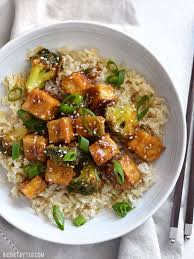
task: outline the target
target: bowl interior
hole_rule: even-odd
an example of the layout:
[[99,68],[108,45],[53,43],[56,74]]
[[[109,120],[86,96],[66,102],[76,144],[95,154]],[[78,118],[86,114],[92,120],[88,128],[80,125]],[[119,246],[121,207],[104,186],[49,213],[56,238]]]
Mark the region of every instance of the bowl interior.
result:
[[[154,87],[158,95],[166,98],[169,106],[170,114],[170,118],[165,129],[165,136],[164,141],[167,148],[161,157],[155,164],[156,178],[156,182],[149,191],[145,193],[137,208],[130,213],[123,219],[118,219],[109,211],[103,211],[81,228],[75,228],[68,222],[66,223],[65,232],[59,231],[56,227],[45,220],[36,216],[27,203],[20,200],[15,201],[9,196],[10,185],[0,182],[0,194],[1,198],[0,209],[0,214],[8,221],[20,229],[28,233],[40,238],[55,242],[67,244],[84,244],[104,241],[110,239],[117,237],[130,231],[142,223],[156,211],[156,210],[167,197],[172,189],[179,174],[185,148],[185,124],[181,107],[173,86],[167,74],[157,60],[142,46],[132,39],[117,31],[98,25],[83,23],[65,23],[61,24],[49,26],[27,34],[11,42],[0,51],[0,82],[8,74],[16,73],[27,70],[28,65],[25,60],[26,52],[30,49],[40,45],[50,48],[56,48],[66,46],[72,48],[82,48],[89,47],[98,48],[103,55],[111,58],[119,62],[125,63],[130,67],[135,69],[144,75],[147,79]],[[0,92],[3,96],[3,90],[1,86]],[[1,169],[1,175],[3,175],[3,169]]]

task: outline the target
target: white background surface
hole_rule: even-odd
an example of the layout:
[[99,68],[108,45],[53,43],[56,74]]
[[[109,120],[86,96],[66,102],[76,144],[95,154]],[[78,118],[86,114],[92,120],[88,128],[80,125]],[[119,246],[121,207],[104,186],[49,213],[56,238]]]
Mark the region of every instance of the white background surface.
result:
[[[178,90],[183,106],[186,107],[193,52],[194,40],[194,0],[165,0],[161,1],[157,0],[133,0],[140,26],[135,28],[126,28],[131,35],[143,42],[145,46],[148,46],[166,68],[175,84]],[[65,258],[72,259],[76,258],[83,259],[81,258],[103,259],[116,258],[119,242],[118,240],[112,241],[96,245],[80,247],[79,246],[73,247],[56,245],[55,253],[51,253],[48,258]],[[0,36],[0,44],[4,43],[8,38],[10,28],[13,15],[8,8],[6,2],[12,2],[12,0],[0,0],[0,32],[3,32]],[[194,255],[194,234],[191,240],[186,243],[185,249],[183,251],[182,258],[192,259]],[[11,236],[15,239],[21,235],[25,236],[34,247],[35,247],[39,240],[33,239],[10,226],[9,225]],[[163,223],[161,215],[166,216],[161,213],[165,206],[168,206],[166,202],[153,219],[159,225]],[[42,250],[45,252],[50,244],[46,242],[42,242]],[[166,240],[159,240],[160,246],[164,247]],[[162,254],[163,258],[173,258],[165,255],[167,254]],[[165,231],[168,231],[168,226],[164,226]],[[10,24],[6,19],[10,17]],[[3,225],[7,223],[1,219]],[[179,227],[183,227],[181,223]],[[1,243],[0,245],[0,252],[1,250]]]

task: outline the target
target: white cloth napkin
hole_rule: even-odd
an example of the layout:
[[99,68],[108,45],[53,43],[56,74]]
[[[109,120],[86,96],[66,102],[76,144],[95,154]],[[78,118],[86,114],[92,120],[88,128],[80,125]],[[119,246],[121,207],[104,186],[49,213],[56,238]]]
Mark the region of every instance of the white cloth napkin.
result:
[[[187,56],[187,61],[183,53],[183,49],[180,41],[187,42],[180,39],[174,30],[176,22],[179,30],[184,27],[184,36],[189,35],[188,24],[188,14],[185,10],[184,3],[180,4],[181,1],[171,0],[156,1],[154,0],[144,0],[144,4],[139,0],[134,1],[135,11],[130,0],[28,0],[15,0],[15,18],[13,24],[11,36],[12,38],[22,34],[24,32],[42,25],[67,20],[79,19],[105,22],[121,29],[144,42],[147,46],[151,47],[173,75],[178,74],[177,77],[185,87],[186,91],[180,88],[180,94],[184,95],[183,105],[185,106],[188,91],[189,71],[191,65],[192,53]],[[180,221],[180,230],[178,234],[178,240],[176,244],[172,245],[168,243],[169,224],[172,202],[172,197],[170,197],[154,216],[137,229],[121,238],[120,243],[118,239],[113,241],[95,245],[77,247],[58,245],[39,240],[24,234],[7,223],[2,219],[0,219],[0,252],[4,251],[21,252],[28,251],[45,252],[45,258],[63,258],[72,259],[76,258],[97,259],[114,259],[119,247],[118,259],[123,259],[159,259],[157,258],[176,259],[183,258],[183,210],[181,210]],[[1,25],[0,32],[0,44],[3,44],[8,38],[8,33],[9,27],[12,22],[13,13],[6,6],[14,4],[12,0],[0,0],[0,21]],[[163,36],[154,26],[155,20],[162,24],[164,16],[169,22],[169,26],[166,22],[164,27],[158,27],[162,30]],[[168,9],[173,8],[175,4],[178,11],[174,13]],[[155,33],[150,37],[151,33],[147,34],[149,28]],[[138,25],[135,12],[137,6]],[[182,70],[186,74],[186,78],[181,74]],[[192,258],[189,253],[188,251],[187,256],[188,259]],[[183,12],[183,16],[179,16],[179,12]],[[107,247],[109,248],[109,253],[105,252]],[[164,41],[165,37],[172,40]],[[178,52],[175,52],[174,45],[176,46]],[[190,245],[189,251],[194,251]],[[7,31],[5,22],[7,17]],[[171,51],[167,51],[168,47],[171,47]],[[192,2],[192,0],[188,0],[187,4]],[[169,55],[173,61],[170,63]],[[176,38],[176,43],[171,34]],[[186,47],[191,49],[187,43]],[[161,20],[157,18],[161,15]],[[145,15],[146,11],[150,13]],[[178,68],[173,70],[174,66]],[[169,27],[168,31],[165,26]],[[194,238],[192,243],[194,246]],[[169,53],[172,53],[171,57]]]

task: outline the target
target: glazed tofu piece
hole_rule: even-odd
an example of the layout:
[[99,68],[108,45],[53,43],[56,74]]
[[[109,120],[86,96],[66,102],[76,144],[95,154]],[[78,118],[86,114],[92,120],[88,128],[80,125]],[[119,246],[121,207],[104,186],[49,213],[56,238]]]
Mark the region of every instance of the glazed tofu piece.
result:
[[156,136],[142,129],[139,129],[136,133],[135,137],[131,140],[128,143],[128,148],[134,152],[141,158],[146,161],[150,162],[155,160],[158,159],[161,154],[161,152],[165,149],[160,139]]
[[92,116],[88,115],[90,116],[81,116],[75,119],[74,123],[76,130],[77,134],[84,137],[98,136],[102,136],[105,132],[105,125],[104,127],[105,119],[101,116]]
[[139,170],[136,164],[128,155],[124,155],[123,157],[116,161],[120,164],[123,170],[124,174],[124,183],[122,184],[119,183],[114,172],[114,164],[112,163],[107,165],[104,171],[104,175],[105,179],[108,179],[111,184],[119,189],[123,189],[122,190],[132,187],[138,183],[140,183],[142,179],[142,174]]
[[70,75],[65,77],[61,82],[61,88],[63,93],[70,94],[85,94],[86,90],[90,89],[93,86],[92,83],[83,73],[79,72],[75,72]]
[[23,140],[23,144],[24,154],[25,158],[30,161],[40,161],[44,162],[46,161],[46,157],[45,153],[46,147],[48,142],[47,139],[42,136],[37,135],[33,134],[29,134],[29,135],[24,136]]
[[26,100],[22,106],[22,108],[32,114],[36,117],[43,120],[47,120],[46,121],[54,119],[58,109],[60,102],[56,99],[50,96],[50,95],[43,91],[38,89],[38,88],[33,89],[28,95]]
[[37,176],[32,179],[33,180],[27,180],[20,184],[19,189],[20,187],[20,190],[27,198],[32,199],[36,198],[39,194],[45,190],[47,186],[46,182],[39,176]]
[[100,83],[95,86],[88,91],[89,105],[92,108],[90,109],[95,109],[99,107],[105,106],[108,104],[116,102],[117,98],[118,99],[116,95],[115,96],[115,91],[113,87],[110,85]]
[[72,167],[65,166],[61,165],[57,165],[54,161],[50,160],[48,160],[47,163],[47,169],[45,174],[45,178],[46,182],[56,184],[67,186],[73,178],[75,175],[75,173]]
[[49,142],[52,143],[64,142],[68,144],[69,143],[73,140],[74,140],[74,134],[73,130],[72,119],[67,117],[64,117],[62,118],[48,122],[47,125],[49,136]]
[[136,184],[141,181],[142,177],[142,173],[139,170],[136,164],[129,156],[125,155],[123,157],[118,160],[118,161],[122,167],[124,173],[125,181],[123,185],[121,185],[122,190],[123,189],[126,189],[130,187],[132,187]]
[[105,134],[98,140],[89,147],[89,150],[96,164],[99,166],[103,165],[105,163],[111,159],[111,158],[119,153],[119,150],[116,143],[110,138],[109,134]]

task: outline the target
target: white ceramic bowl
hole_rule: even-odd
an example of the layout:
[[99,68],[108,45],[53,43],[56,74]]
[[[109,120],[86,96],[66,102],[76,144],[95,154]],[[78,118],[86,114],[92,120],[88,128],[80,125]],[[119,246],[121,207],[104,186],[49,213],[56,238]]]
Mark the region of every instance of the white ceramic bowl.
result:
[[[86,224],[80,228],[76,228],[67,221],[63,232],[53,225],[36,215],[27,203],[22,200],[16,200],[12,199],[9,193],[11,185],[0,183],[0,215],[10,223],[21,230],[39,238],[59,243],[68,244],[86,244],[100,242],[118,237],[136,228],[153,215],[153,214],[167,198],[174,186],[179,175],[183,160],[185,150],[186,134],[185,120],[179,99],[175,89],[166,71],[152,54],[140,44],[130,37],[120,32],[104,26],[95,24],[87,23],[67,22],[42,28],[26,34],[10,42],[0,50],[0,82],[7,74],[17,73],[26,70],[28,65],[25,61],[26,52],[30,49],[38,45],[42,45],[48,48],[56,48],[64,46],[68,46],[72,48],[93,47],[98,48],[104,56],[110,57],[119,62],[124,62],[144,75],[147,79],[154,87],[158,95],[166,98],[169,106],[170,114],[170,118],[165,130],[165,136],[164,141],[167,148],[155,165],[155,169],[157,173],[156,182],[144,195],[138,207],[131,212],[123,219],[119,219],[111,212],[107,210],[100,213]],[[1,169],[1,176],[3,173],[3,169]]]

